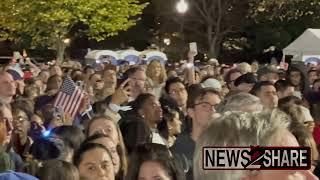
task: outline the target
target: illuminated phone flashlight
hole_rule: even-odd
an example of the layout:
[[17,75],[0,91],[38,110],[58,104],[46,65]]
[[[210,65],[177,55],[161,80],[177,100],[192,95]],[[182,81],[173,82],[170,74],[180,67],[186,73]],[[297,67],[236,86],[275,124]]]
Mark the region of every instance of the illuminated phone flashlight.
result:
[[47,130],[45,131],[41,134],[45,137],[46,137],[50,136],[51,132],[51,130]]

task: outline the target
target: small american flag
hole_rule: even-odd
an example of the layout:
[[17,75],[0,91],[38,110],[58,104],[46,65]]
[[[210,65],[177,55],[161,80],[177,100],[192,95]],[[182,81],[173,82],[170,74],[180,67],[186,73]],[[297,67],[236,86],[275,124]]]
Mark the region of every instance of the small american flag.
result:
[[64,78],[62,86],[58,94],[55,99],[54,106],[55,107],[62,107],[65,113],[69,113],[71,116],[71,118],[74,118],[79,109],[79,107],[84,97],[84,95],[82,91],[80,90],[69,76],[68,76]]

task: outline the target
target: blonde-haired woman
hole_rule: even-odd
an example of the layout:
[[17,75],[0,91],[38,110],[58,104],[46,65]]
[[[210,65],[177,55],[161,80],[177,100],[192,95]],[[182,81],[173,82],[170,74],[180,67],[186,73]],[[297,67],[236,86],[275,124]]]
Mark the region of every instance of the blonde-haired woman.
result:
[[147,77],[147,84],[146,82],[148,92],[152,93],[153,94],[159,99],[160,95],[161,97],[161,92],[162,88],[164,85],[167,78],[166,72],[164,67],[160,62],[159,60],[152,60],[148,66],[147,67],[146,73]]

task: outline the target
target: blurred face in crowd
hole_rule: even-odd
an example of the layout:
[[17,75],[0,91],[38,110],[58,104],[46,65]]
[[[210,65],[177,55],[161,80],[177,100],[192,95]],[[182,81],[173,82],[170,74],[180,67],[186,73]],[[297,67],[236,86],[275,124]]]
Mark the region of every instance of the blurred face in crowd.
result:
[[139,95],[145,91],[145,87],[146,79],[147,79],[145,71],[139,70],[137,71],[128,78],[132,79],[129,81],[130,89],[131,94],[134,99]]
[[266,73],[268,74],[264,74],[260,77],[260,81],[269,81],[274,83],[278,81],[279,79],[279,75],[276,73]]
[[173,119],[174,120],[170,121],[167,122],[169,130],[169,135],[177,135],[181,133],[181,128],[182,122],[180,121],[180,117],[178,112],[173,113],[175,114]]
[[195,72],[195,83],[200,83],[202,78],[201,77],[201,73],[199,72]]
[[63,76],[63,73],[61,69],[58,65],[56,65],[50,68],[50,76],[56,75],[61,76]]
[[102,78],[100,74],[95,74],[91,76],[90,79],[90,83],[94,91],[95,90],[99,90],[103,89],[104,85],[104,81],[103,83]]
[[314,91],[320,91],[320,81],[316,81],[318,82],[314,83],[313,88]]
[[[309,180],[314,180],[319,179],[314,175],[313,175],[311,171],[307,170],[295,170],[297,171],[291,170],[280,170],[282,171],[276,170],[265,171],[261,170],[263,171],[258,171],[258,174],[243,179],[258,180],[279,180],[302,180],[300,179]],[[282,130],[275,134],[273,139],[272,146],[286,146],[290,147],[290,146],[294,147],[298,147],[299,145],[295,137],[287,130]]]
[[40,118],[41,117],[35,114],[31,117],[31,122],[35,122],[36,123],[40,126],[43,126],[43,120]]
[[279,99],[290,96],[294,95],[295,90],[293,86],[291,86],[287,87],[284,91],[278,91],[277,94],[278,95]]
[[0,112],[0,123],[6,127],[2,129],[4,129],[6,130],[4,134],[5,138],[4,136],[4,142],[2,143],[7,144],[10,142],[10,141],[13,129],[12,123],[13,119],[11,110],[9,108],[5,107],[1,107]]
[[318,73],[315,71],[310,71],[312,72],[309,72],[308,76],[310,84],[311,83],[313,83],[317,78],[318,80]]
[[29,119],[26,113],[23,111],[19,109],[15,110],[14,109],[13,116],[13,121],[14,133],[18,135],[27,137],[27,134],[30,128],[30,124]]
[[301,73],[298,71],[291,71],[289,75],[290,80],[293,85],[295,86],[299,86],[301,82],[302,76],[301,78]]
[[46,84],[48,80],[49,76],[50,78],[50,73],[46,71],[42,71],[39,75],[39,77],[44,84]]
[[97,139],[92,142],[100,144],[104,146],[110,151],[112,157],[112,161],[114,166],[115,175],[116,174],[120,171],[120,159],[119,155],[117,151],[117,146],[115,142],[110,138],[106,137],[102,137],[102,138]]
[[0,97],[11,97],[15,95],[16,93],[16,86],[15,82],[10,74],[5,72],[6,73],[1,74],[0,77]]
[[148,69],[153,76],[154,77],[159,77],[161,74],[162,69],[161,65],[159,61],[153,61],[148,65]]
[[105,86],[115,85],[117,83],[117,79],[116,72],[113,70],[106,70],[104,73],[104,78]]
[[88,136],[95,135],[93,134],[101,133],[106,135],[111,138],[114,142],[118,143],[119,141],[117,129],[115,125],[112,121],[113,120],[109,120],[102,118],[95,120],[91,125],[88,130]]
[[249,93],[252,89],[254,85],[255,84],[246,83],[242,83],[238,85],[237,88],[239,90],[243,92],[245,92]]
[[90,83],[92,87],[93,85],[93,87],[98,83],[96,82],[101,82],[102,78],[100,74],[95,74],[90,77]]
[[188,109],[188,114],[198,126],[204,127],[208,126],[209,120],[212,119],[213,114],[216,112],[215,107],[217,105],[221,102],[221,100],[219,96],[213,93],[209,92],[208,92],[202,97],[201,97],[197,100],[196,101],[194,107]]
[[160,163],[153,161],[147,161],[141,164],[138,177],[138,180],[172,180],[172,176],[171,178],[166,171],[162,166]]
[[104,88],[104,82],[101,80],[97,80],[95,84],[94,85],[93,89],[96,90],[100,90]]
[[44,119],[45,124],[47,129],[52,129],[56,127],[58,127],[64,125],[65,121],[65,114],[62,112],[60,112],[56,111],[53,105],[54,104],[48,103],[42,108],[41,113]]
[[259,70],[259,66],[258,62],[253,62],[251,65],[252,71],[253,73],[257,72],[258,68]]
[[57,127],[65,125],[64,124],[64,117],[53,117],[55,118],[51,119],[47,127],[49,128],[47,129],[52,129]]
[[96,148],[91,150],[84,153],[82,160],[80,163],[78,168],[81,179],[90,180],[114,180],[115,178],[114,166],[113,165],[112,158],[107,152],[107,151],[101,148]]
[[55,76],[50,78],[49,78],[47,86],[47,89],[54,90],[59,90],[62,85],[62,78],[59,76]]
[[278,103],[278,98],[276,90],[274,86],[270,85],[265,85],[267,86],[262,86],[260,91],[257,94],[257,95],[260,99],[265,108],[273,108],[277,107]]
[[234,84],[235,80],[242,75],[241,74],[240,72],[235,72],[231,74],[230,77],[230,84],[227,85],[230,87],[230,90],[235,90],[236,88]]
[[41,110],[42,111],[39,111],[43,117],[44,119],[42,120],[47,121],[48,121],[53,118],[53,113],[54,109],[53,104],[50,103],[45,105],[44,106]]
[[169,93],[170,97],[171,97],[176,101],[180,108],[181,107],[186,107],[187,100],[188,96],[188,94],[184,85],[185,84],[183,84],[179,82],[175,83],[174,83],[170,85],[169,89]]
[[139,112],[142,116],[146,120],[148,124],[152,126],[151,128],[154,128],[154,125],[158,124],[162,119],[162,111],[160,102],[158,101],[156,97],[152,96],[147,100],[143,106],[143,107]]

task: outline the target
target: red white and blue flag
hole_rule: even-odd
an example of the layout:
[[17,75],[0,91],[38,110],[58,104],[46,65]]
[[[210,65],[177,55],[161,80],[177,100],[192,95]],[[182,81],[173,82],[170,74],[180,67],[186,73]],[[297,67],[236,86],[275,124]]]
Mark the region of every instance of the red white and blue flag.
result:
[[54,106],[55,107],[61,107],[65,113],[69,113],[71,116],[71,118],[74,118],[76,114],[77,113],[78,113],[80,105],[81,104],[84,97],[84,93],[82,91],[74,82],[69,76],[66,76],[63,81],[60,91],[59,90],[58,94],[55,99]]

